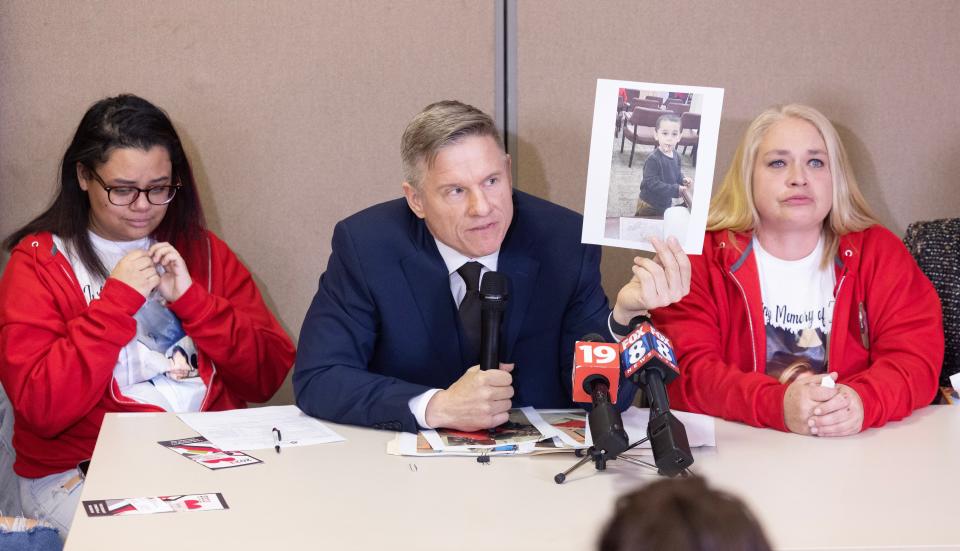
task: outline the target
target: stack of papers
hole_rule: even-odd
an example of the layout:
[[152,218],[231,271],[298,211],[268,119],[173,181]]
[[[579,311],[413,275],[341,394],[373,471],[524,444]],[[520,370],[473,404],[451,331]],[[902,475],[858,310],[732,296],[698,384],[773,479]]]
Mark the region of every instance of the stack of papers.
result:
[[536,410],[530,407],[511,409],[508,422],[491,432],[486,430],[473,432],[458,431],[450,429],[424,430],[417,434],[399,433],[395,439],[388,443],[387,452],[394,455],[419,456],[435,456],[442,455],[465,456],[533,454],[569,451],[590,446],[586,442],[586,416],[583,410]]
[[[592,443],[585,411],[577,409],[558,409],[542,410],[526,407],[511,410],[509,421],[496,429],[492,435],[487,431],[467,432],[448,429],[424,430],[417,434],[399,433],[395,439],[388,443],[387,452],[393,455],[416,456],[462,456],[535,454],[571,451],[590,447]],[[697,414],[675,411],[674,415],[684,424],[691,448],[715,445],[715,423],[712,417]],[[625,429],[632,443],[646,437],[646,429],[649,418],[649,409],[631,408],[622,415]],[[646,442],[635,449],[650,451],[650,442]]]
[[[716,447],[715,430],[715,419],[711,416],[672,410],[671,412],[684,426],[690,448]],[[632,407],[622,414],[623,423],[631,443],[646,437],[649,414],[649,409]],[[651,446],[650,442],[645,442],[633,450],[650,450]]]
[[285,447],[301,446],[341,441],[345,439],[316,419],[305,414],[295,406],[273,406],[212,412],[182,413],[177,415],[181,420],[222,451],[266,449],[274,447],[274,427],[281,432],[280,446]]

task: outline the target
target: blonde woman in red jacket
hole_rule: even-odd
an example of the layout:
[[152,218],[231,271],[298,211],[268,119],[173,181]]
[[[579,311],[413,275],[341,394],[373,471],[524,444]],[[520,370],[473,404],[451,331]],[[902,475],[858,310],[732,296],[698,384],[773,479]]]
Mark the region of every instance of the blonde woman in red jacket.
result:
[[62,161],[59,193],[49,209],[5,240],[12,255],[0,281],[0,379],[15,410],[14,443],[24,514],[51,521],[65,536],[81,493],[77,465],[90,457],[105,413],[114,412],[224,410],[268,400],[282,383],[294,360],[294,345],[265,305],[249,272],[225,244],[205,228],[195,182],[180,140],[166,113],[140,97],[123,95],[98,101],[86,112]]
[[876,222],[860,192],[840,139],[830,121],[813,108],[795,104],[766,110],[751,123],[722,184],[711,205],[703,254],[692,258],[691,293],[680,302],[653,312],[659,327],[674,340],[682,375],[668,388],[673,407],[810,436],[844,436],[908,416],[913,410],[932,402],[944,348],[940,303],[934,290],[898,238]]

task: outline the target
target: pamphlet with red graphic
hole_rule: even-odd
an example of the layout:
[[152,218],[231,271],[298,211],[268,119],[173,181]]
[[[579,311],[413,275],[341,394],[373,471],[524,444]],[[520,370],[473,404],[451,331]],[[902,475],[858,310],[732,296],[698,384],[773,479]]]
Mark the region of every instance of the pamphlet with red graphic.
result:
[[188,438],[168,441],[160,441],[159,444],[174,451],[180,455],[213,470],[263,463],[258,459],[238,451],[224,451],[216,447],[204,437],[192,437]]
[[224,510],[229,508],[221,493],[206,493],[204,494],[196,494],[150,497],[97,500],[83,501],[84,511],[91,517],[135,515],[190,511]]

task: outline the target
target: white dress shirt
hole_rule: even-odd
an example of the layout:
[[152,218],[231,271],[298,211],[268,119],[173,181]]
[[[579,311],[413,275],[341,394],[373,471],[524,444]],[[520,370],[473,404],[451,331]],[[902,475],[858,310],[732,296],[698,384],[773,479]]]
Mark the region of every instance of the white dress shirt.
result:
[[[466,293],[466,283],[457,271],[464,264],[471,261],[479,262],[483,267],[481,271],[481,281],[484,273],[497,270],[498,265],[499,249],[492,254],[477,258],[471,258],[455,250],[434,237],[435,242],[448,271],[450,289],[455,303],[459,306]],[[430,400],[440,389],[431,389],[408,400],[408,406],[414,415],[419,425],[424,428],[436,428],[429,425],[426,420],[426,409]]]

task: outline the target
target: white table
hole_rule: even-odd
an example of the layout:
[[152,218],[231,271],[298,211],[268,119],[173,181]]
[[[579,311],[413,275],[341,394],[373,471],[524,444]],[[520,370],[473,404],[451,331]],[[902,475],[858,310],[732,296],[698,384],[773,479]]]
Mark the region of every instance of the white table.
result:
[[[169,551],[189,543],[192,548],[267,549],[513,549],[590,550],[612,509],[614,497],[656,477],[622,461],[611,462],[606,473],[584,467],[558,486],[552,477],[572,464],[573,455],[494,457],[486,467],[469,458],[413,458],[386,455],[384,446],[394,433],[332,425],[348,442],[250,453],[265,463],[213,472],[161,447],[155,442],[195,435],[172,414],[112,414],[105,417],[82,499],[118,498],[221,491],[230,507],[228,511],[177,513],[124,517],[90,518],[78,510],[66,547],[67,551],[128,549]],[[758,516],[776,547],[786,549],[960,548],[960,406],[927,407],[906,420],[848,438],[822,439],[785,434],[717,420],[717,448],[695,451],[694,471],[709,478],[711,484],[740,494]]]

